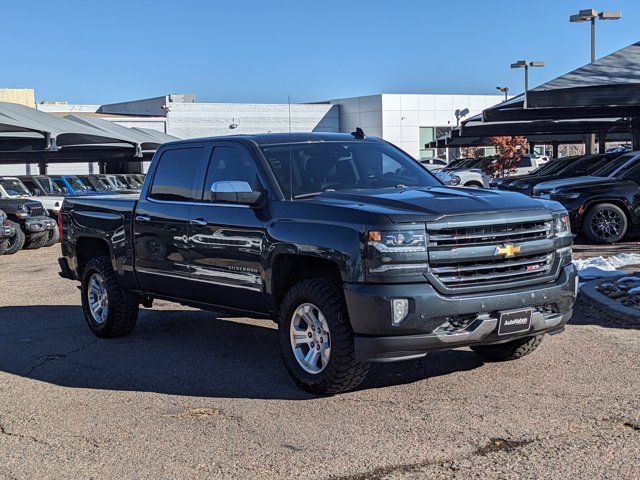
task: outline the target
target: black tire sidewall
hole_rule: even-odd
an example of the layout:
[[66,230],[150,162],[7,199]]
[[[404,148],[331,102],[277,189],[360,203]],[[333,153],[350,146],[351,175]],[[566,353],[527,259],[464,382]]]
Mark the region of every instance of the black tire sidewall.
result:
[[48,236],[48,240],[45,242],[44,247],[49,247],[55,245],[60,240],[59,231],[57,227],[52,230]]
[[[594,242],[606,244],[615,243],[623,239],[627,232],[628,226],[628,220],[624,211],[619,206],[612,204],[604,203],[596,205],[589,210],[585,216],[583,230],[588,239]],[[618,238],[612,239],[603,239],[594,233],[591,226],[591,223],[594,216],[599,210],[606,208],[616,211],[621,217],[623,224],[622,234]]]
[[23,248],[26,240],[26,237],[19,224],[8,220],[8,223],[14,225],[16,228],[16,234],[10,239],[8,249],[4,252],[8,255],[15,253]]

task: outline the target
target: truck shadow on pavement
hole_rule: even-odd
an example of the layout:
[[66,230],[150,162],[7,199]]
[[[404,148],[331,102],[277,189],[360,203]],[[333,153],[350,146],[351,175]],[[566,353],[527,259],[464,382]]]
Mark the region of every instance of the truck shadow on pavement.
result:
[[[211,312],[192,310],[142,310],[137,327],[130,336],[117,339],[97,339],[87,328],[80,307],[60,305],[0,307],[0,371],[65,387],[150,392],[188,396],[301,400],[315,398],[293,385],[279,358],[275,325],[269,321],[245,320],[241,322],[222,318]],[[363,390],[410,383],[454,372],[474,369],[482,365],[482,360],[470,351],[457,350],[430,354],[426,359],[390,364],[373,364],[368,378],[359,389]]]

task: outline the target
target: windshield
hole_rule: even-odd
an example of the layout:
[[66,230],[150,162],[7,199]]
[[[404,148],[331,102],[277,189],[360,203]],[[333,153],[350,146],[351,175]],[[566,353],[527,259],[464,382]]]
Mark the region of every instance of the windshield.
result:
[[117,190],[123,190],[127,189],[127,186],[118,178],[114,176],[109,176],[108,178],[109,180],[114,186]]
[[0,179],[0,184],[4,189],[9,196],[30,196],[30,192],[28,190],[20,180],[16,179]]
[[[636,158],[637,154],[627,154],[619,157],[614,160],[608,162],[591,174],[594,176],[606,177],[613,176],[614,173],[618,174],[627,169],[622,167],[633,159]],[[618,172],[619,169],[622,171]]]
[[39,177],[34,179],[38,184],[42,190],[44,192],[48,195],[62,195],[62,191],[50,178],[46,177]]
[[542,165],[536,169],[529,173],[532,175],[549,175],[557,173],[567,168],[572,165],[574,161],[580,157],[567,157],[564,158],[552,160]]
[[82,181],[80,178],[73,176],[68,176],[66,177],[65,177],[68,183],[70,184],[74,191],[78,191],[87,192],[92,190],[86,186]]
[[600,168],[606,163],[613,160],[614,156],[598,155],[591,156],[581,157],[560,171],[564,174],[573,174],[588,175]]
[[342,190],[366,190],[384,188],[395,188],[399,186],[426,187],[443,185],[438,180],[418,163],[410,157],[388,144],[358,141],[321,142],[269,145],[262,146],[261,149],[275,176],[282,191],[286,197],[301,198],[312,196],[325,191]]

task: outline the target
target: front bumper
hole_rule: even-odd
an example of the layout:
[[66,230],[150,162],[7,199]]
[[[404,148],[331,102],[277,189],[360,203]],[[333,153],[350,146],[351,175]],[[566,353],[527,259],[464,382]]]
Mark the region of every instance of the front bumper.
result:
[[[428,283],[393,285],[349,284],[345,285],[345,297],[355,337],[356,358],[361,361],[390,361],[423,356],[429,351],[454,348],[471,345],[501,343],[532,334],[558,332],[570,318],[577,291],[576,268],[572,265],[564,266],[556,280],[549,283],[490,293],[453,296],[443,296]],[[497,323],[500,312],[521,308],[534,308],[530,330],[509,336],[497,336]],[[409,298],[409,313],[399,326],[392,326],[390,302],[394,298]]]
[[57,227],[56,222],[49,217],[42,216],[40,217],[35,217],[26,219],[24,223],[24,227],[27,233],[34,234],[43,233],[52,230]]
[[0,240],[11,238],[16,235],[16,229],[15,225],[0,225]]

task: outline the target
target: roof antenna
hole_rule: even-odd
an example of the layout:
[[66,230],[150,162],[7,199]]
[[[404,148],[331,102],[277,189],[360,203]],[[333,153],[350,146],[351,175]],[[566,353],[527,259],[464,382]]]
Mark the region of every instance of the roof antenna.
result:
[[358,139],[360,140],[365,138],[365,135],[363,130],[359,127],[357,127],[355,131],[350,134],[356,139]]
[[293,201],[293,170],[292,147],[292,142],[291,119],[291,104],[290,95],[288,95],[288,118],[289,140],[289,165],[290,187],[290,200]]

